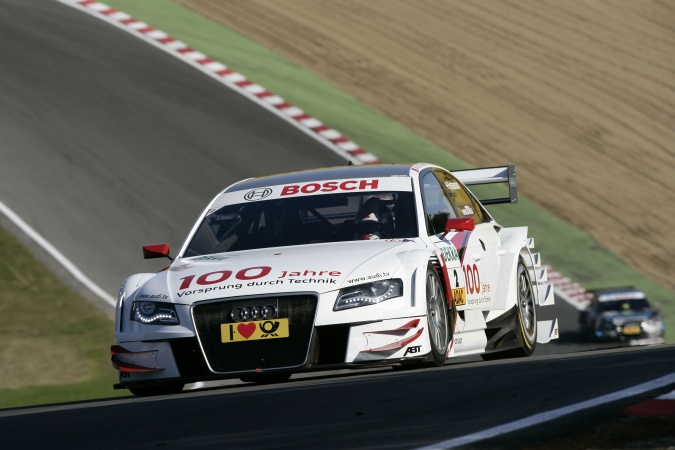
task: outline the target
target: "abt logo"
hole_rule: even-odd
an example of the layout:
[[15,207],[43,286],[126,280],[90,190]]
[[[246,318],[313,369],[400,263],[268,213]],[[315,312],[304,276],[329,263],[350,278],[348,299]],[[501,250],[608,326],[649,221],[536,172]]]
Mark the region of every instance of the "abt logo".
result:
[[421,348],[421,346],[417,345],[419,346],[411,346],[407,348],[405,354],[404,352],[404,356],[406,356],[409,354],[416,354],[420,352]]

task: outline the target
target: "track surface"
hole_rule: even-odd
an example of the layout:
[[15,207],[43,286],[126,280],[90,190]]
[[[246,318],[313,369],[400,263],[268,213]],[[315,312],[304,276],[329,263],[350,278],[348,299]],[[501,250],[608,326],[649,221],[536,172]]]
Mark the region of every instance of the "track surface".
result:
[[[4,448],[193,448],[397,448],[410,449],[462,436],[539,413],[574,404],[632,386],[672,372],[673,346],[617,352],[576,354],[565,358],[554,356],[517,361],[449,364],[441,368],[404,372],[384,370],[364,374],[356,372],[338,377],[305,379],[276,386],[234,386],[151,399],[127,399],[0,412],[0,435]],[[544,438],[551,439],[565,430],[583,428],[593,417],[585,412],[560,421],[473,444],[471,448],[522,448]],[[598,410],[606,419],[631,402],[623,400]]]
[[[100,21],[55,2],[35,0],[0,0],[0,134],[2,138],[0,173],[0,199],[54,245],[113,297],[122,279],[133,272],[157,270],[157,264],[141,260],[141,244],[169,241],[175,249],[208,199],[231,182],[252,176],[345,163],[341,159],[285,122],[181,62]],[[151,445],[206,446],[228,443],[228,447],[353,447],[357,445],[412,448],[607,393],[669,373],[673,347],[622,352],[570,354],[588,348],[575,334],[576,310],[562,303],[555,313],[561,320],[561,341],[538,348],[534,358],[525,361],[475,364],[472,359],[461,359],[440,369],[398,373],[389,370],[305,379],[277,387],[234,385],[150,400],[133,399],[41,409],[31,408],[0,413],[0,432],[2,447],[139,447]]]

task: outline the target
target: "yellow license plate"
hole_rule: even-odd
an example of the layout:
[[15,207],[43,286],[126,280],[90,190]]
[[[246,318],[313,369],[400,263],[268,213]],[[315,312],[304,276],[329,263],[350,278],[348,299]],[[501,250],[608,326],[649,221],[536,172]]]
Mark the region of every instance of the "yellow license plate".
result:
[[227,343],[249,341],[257,340],[283,338],[289,337],[289,324],[287,318],[279,318],[277,319],[235,323],[221,324],[221,343]]
[[641,332],[641,327],[638,325],[630,325],[628,326],[624,326],[623,329],[623,334],[626,335],[639,335]]
[[452,295],[455,306],[459,306],[466,305],[467,301],[466,296],[466,292],[465,288],[460,288],[456,289],[452,289]]

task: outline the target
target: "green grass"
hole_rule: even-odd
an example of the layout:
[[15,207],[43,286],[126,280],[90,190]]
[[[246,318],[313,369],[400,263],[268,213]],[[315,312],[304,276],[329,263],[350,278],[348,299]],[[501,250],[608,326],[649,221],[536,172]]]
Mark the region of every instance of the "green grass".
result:
[[[350,96],[252,41],[169,0],[109,0],[107,4],[151,25],[184,42],[268,89],[340,132],[385,162],[430,162],[452,169],[469,168],[468,164],[442,149],[421,138],[392,120],[369,109]],[[495,217],[507,226],[527,225],[544,262],[587,288],[621,285],[634,285],[645,291],[652,301],[661,304],[669,329],[675,329],[675,294],[637,272],[615,255],[603,248],[588,235],[548,214],[521,196],[519,204],[490,208]],[[675,332],[667,337],[669,343],[675,343]],[[506,164],[510,161],[495,161],[495,165]]]
[[6,232],[0,229],[0,291],[2,295],[0,303],[0,368],[0,408],[112,397],[120,394],[111,387],[116,381],[116,373],[109,362],[109,348],[114,339],[114,323],[102,311],[64,285],[23,247]]

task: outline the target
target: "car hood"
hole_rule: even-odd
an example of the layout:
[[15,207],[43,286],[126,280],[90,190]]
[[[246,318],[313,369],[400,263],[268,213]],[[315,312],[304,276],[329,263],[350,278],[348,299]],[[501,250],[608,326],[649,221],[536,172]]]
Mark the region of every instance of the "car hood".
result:
[[185,304],[217,298],[292,292],[312,292],[323,293],[340,289],[345,286],[356,285],[394,276],[394,272],[400,267],[407,251],[423,247],[422,243],[414,239],[366,241],[319,244],[207,255],[178,259],[168,268],[149,279],[137,292],[136,299],[168,301]]

